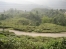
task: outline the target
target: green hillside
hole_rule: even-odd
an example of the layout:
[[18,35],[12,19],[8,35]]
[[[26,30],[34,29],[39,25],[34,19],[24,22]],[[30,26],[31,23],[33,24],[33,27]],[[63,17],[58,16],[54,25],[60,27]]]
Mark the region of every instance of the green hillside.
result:
[[65,32],[66,30],[66,13],[65,15],[66,10],[64,9],[58,9],[60,10],[56,9],[43,9],[37,8],[35,9],[34,9],[30,11],[25,11],[27,10],[24,11],[11,9],[7,11],[4,11],[4,12],[0,14],[0,27],[2,27],[9,28],[9,27],[14,29],[17,30],[31,32],[40,32],[38,33],[43,32],[44,33],[45,32],[49,33],[52,32],[50,33],[55,32],[53,33],[60,32]]

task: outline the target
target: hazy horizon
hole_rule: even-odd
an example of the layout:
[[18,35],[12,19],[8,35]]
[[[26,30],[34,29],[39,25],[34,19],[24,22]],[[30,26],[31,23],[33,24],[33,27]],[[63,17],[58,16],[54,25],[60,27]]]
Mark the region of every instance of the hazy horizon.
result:
[[47,8],[60,9],[66,9],[66,1],[64,0],[0,0],[0,11],[7,10],[11,8],[15,8],[19,10],[28,10],[28,11],[33,9],[36,8]]

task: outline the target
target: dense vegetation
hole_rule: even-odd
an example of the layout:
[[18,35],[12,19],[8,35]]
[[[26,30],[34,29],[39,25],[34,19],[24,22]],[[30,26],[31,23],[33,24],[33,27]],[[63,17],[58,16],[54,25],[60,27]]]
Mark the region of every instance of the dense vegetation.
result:
[[37,37],[23,36],[16,36],[14,33],[6,31],[7,32],[2,33],[2,31],[0,31],[0,49],[66,49],[66,37],[55,38],[47,37]]
[[52,9],[43,9],[37,8],[30,11],[25,11],[27,10],[23,11],[19,10],[14,9],[16,10],[12,9],[8,10],[9,11],[5,11],[2,13],[0,13],[0,27],[3,27],[8,28],[8,27],[12,28],[16,30],[24,31],[33,32],[56,32],[54,33],[59,32],[65,32],[66,30],[66,10],[64,9],[54,9],[56,10]]

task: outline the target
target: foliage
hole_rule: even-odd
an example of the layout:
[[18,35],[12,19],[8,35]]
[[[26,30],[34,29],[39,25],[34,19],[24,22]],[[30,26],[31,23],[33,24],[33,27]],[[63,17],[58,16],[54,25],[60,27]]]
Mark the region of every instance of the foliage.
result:
[[66,30],[66,15],[65,14],[66,10],[62,9],[58,10],[59,9],[43,9],[38,8],[34,9],[30,11],[26,11],[26,12],[15,9],[16,10],[12,9],[5,11],[5,13],[4,14],[0,14],[0,28],[4,27],[5,28],[12,28],[16,30],[24,31],[33,32],[65,32]]
[[[45,37],[38,37],[24,36],[15,36],[17,35],[12,36],[11,33],[10,33],[8,37],[8,35],[5,36],[5,34],[2,35],[4,36],[6,37],[1,38],[0,39],[0,49],[66,49],[66,38],[62,37],[61,38],[57,38]],[[4,32],[7,34],[9,33],[10,32]],[[1,37],[1,33],[0,36]]]

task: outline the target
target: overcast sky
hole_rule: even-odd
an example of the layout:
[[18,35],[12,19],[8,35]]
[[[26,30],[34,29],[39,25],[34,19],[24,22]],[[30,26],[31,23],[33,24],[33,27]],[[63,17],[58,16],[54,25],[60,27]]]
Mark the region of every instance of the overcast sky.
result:
[[[36,8],[48,8],[61,9],[66,9],[66,0],[0,0],[0,11],[7,10],[11,8],[22,9],[22,10],[25,9],[26,10]],[[17,4],[12,4],[12,3],[16,3]],[[4,6],[4,4],[5,4],[5,5]],[[21,4],[23,5],[20,5]],[[25,4],[27,5],[24,5]]]
[[24,4],[32,4],[30,3],[34,4],[32,3],[39,4],[44,4],[48,2],[47,0],[0,0],[1,1],[8,2],[9,3],[13,3]]
[[32,3],[42,5],[46,4],[50,4],[56,2],[60,3],[58,2],[62,1],[66,1],[64,0],[0,0],[1,1],[8,2],[9,3],[13,3],[24,4],[32,4],[30,3],[34,4]]

